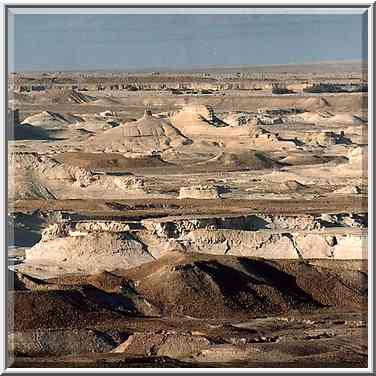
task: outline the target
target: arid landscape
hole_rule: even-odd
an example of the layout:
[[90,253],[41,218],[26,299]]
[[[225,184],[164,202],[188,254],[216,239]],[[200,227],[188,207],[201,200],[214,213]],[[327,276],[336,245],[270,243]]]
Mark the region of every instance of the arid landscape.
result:
[[251,66],[174,71],[114,72],[18,72],[9,75],[8,150],[8,225],[8,350],[10,367],[308,367],[367,367],[368,221],[368,123],[367,68],[355,61],[295,65]]

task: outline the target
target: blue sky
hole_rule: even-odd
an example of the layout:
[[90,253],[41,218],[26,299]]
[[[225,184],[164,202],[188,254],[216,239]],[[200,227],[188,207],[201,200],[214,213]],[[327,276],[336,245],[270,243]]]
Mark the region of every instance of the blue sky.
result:
[[178,15],[164,14],[18,14],[14,16],[14,24],[9,33],[9,54],[10,70],[91,70],[100,69],[115,70],[119,69],[172,68],[211,66],[281,64],[301,63],[328,60],[357,60],[365,57],[362,29],[366,28],[366,17],[361,15],[338,15],[234,14],[184,14]]

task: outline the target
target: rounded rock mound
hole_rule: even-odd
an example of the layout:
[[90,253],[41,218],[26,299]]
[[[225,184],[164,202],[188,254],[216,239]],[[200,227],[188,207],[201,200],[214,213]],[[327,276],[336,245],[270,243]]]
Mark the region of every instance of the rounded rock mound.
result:
[[190,104],[185,106],[179,111],[172,114],[169,118],[172,124],[186,136],[196,138],[205,136],[205,137],[218,139],[227,138],[232,138],[235,136],[247,136],[249,132],[248,127],[230,126],[219,119],[216,115],[212,107],[203,105]]
[[75,124],[83,121],[83,119],[78,116],[73,115],[68,113],[66,114],[62,114],[55,112],[47,111],[43,111],[43,112],[32,115],[26,118],[21,124],[27,124],[47,129],[63,128],[70,124]]
[[125,269],[139,265],[153,260],[153,257],[144,249],[144,245],[128,233],[110,232],[93,232],[82,234],[78,232],[67,236],[67,231],[57,231],[55,226],[48,235],[46,233],[42,241],[26,251],[26,259],[25,263],[21,269],[34,265],[49,265],[66,272],[73,273],[91,274],[106,271],[111,271],[118,268]]
[[134,122],[126,122],[115,128],[109,130],[93,138],[90,142],[90,147],[95,146],[102,148],[106,151],[135,152],[149,153],[154,152],[159,152],[167,149],[170,147],[176,147],[191,142],[184,136],[166,119],[154,117],[150,112],[146,112],[142,118]]

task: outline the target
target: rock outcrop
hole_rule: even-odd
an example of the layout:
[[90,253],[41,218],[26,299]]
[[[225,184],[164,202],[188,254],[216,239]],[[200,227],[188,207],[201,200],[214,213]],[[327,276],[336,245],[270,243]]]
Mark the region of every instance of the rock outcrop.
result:
[[182,199],[190,198],[199,199],[216,199],[220,198],[218,187],[214,186],[206,185],[198,185],[196,186],[182,187],[180,188],[179,197],[177,198]]
[[76,272],[87,274],[108,270],[110,271],[119,268],[127,269],[153,260],[153,258],[145,248],[143,244],[128,233],[93,232],[82,236],[73,236],[61,237],[41,242],[26,251],[26,264],[35,264],[40,262],[58,266],[63,270],[70,272]]

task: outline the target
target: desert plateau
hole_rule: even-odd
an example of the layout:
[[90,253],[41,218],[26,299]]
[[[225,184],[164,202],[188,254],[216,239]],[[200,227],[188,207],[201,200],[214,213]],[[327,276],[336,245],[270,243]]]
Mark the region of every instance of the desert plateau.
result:
[[367,317],[368,275],[368,117],[367,68],[357,61],[303,64],[227,67],[201,69],[146,71],[10,72],[8,84],[8,355],[12,367],[160,367],[197,368],[231,367],[304,368],[368,367]]

